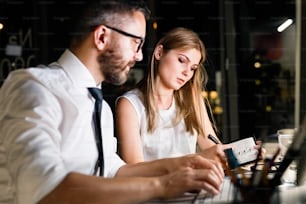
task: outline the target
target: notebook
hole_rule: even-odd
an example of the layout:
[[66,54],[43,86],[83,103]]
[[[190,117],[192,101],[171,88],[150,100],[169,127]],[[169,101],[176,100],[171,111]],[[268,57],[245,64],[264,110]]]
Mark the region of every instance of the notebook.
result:
[[241,139],[228,143],[233,147],[228,149],[227,150],[226,148],[225,153],[227,157],[229,165],[231,169],[248,164],[254,162],[257,158],[258,152],[259,151],[253,147],[256,145],[255,140],[252,136],[247,138]]

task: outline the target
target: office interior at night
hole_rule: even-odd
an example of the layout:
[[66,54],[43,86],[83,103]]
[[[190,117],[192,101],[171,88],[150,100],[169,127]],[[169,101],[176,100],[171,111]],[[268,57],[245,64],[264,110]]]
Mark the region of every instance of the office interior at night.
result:
[[[105,98],[113,108],[114,99],[141,79],[149,61],[150,54],[157,40],[170,28],[180,26],[191,28],[197,32],[207,47],[207,60],[205,67],[209,75],[209,79],[206,92],[203,92],[203,97],[208,97],[212,106],[214,115],[220,130],[220,138],[225,142],[241,138],[252,136],[263,139],[275,133],[279,128],[290,128],[297,127],[305,114],[306,105],[305,90],[301,87],[306,87],[305,40],[301,36],[305,35],[306,24],[304,18],[306,11],[305,3],[300,0],[195,0],[184,1],[154,0],[146,0],[152,12],[151,18],[147,25],[147,35],[143,50],[144,58],[142,62],[137,63],[131,72],[129,80],[122,86],[115,87],[105,83]],[[51,1],[20,1],[0,0],[0,69],[1,85],[9,72],[12,70],[54,61],[68,45],[69,29],[69,24],[71,20],[85,1],[59,1],[55,0]],[[286,22],[288,26],[282,30],[278,30],[279,26]]]

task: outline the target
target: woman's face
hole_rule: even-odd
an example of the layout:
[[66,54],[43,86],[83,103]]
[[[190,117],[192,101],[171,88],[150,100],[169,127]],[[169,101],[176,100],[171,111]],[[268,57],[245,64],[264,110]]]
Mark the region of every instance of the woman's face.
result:
[[194,49],[182,50],[171,50],[166,53],[164,52],[159,55],[159,61],[158,74],[159,82],[166,88],[176,90],[180,89],[183,86],[193,77],[195,70],[199,68],[199,64],[201,57],[200,51],[193,48]]

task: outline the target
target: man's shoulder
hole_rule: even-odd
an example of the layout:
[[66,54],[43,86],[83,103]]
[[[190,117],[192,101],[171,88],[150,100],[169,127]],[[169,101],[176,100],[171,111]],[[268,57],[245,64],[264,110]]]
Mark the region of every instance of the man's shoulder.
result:
[[33,82],[45,85],[45,86],[49,86],[53,84],[57,85],[57,86],[66,81],[66,77],[63,71],[60,67],[52,65],[53,66],[47,65],[39,65],[35,67],[24,68],[12,71],[10,73],[6,79],[4,85],[5,87],[5,84],[18,84],[20,85],[25,83],[29,83]]
[[13,71],[10,72],[8,78],[13,77],[21,77],[19,76],[28,77],[33,77],[37,76],[38,77],[44,75],[48,75],[53,72],[58,72],[62,70],[59,66],[55,66],[56,64],[57,63],[53,63],[49,65],[47,65],[41,64],[34,67],[23,68],[17,69]]

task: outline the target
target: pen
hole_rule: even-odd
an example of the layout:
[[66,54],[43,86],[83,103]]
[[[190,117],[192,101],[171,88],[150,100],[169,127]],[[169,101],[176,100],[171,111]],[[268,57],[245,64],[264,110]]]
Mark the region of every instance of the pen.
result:
[[227,176],[229,176],[230,179],[232,183],[237,184],[238,184],[238,180],[236,179],[238,179],[235,173],[227,166],[225,168],[225,172]]
[[279,146],[275,153],[271,159],[267,159],[266,157],[265,161],[263,171],[262,169],[263,173],[262,178],[263,184],[267,186],[269,183],[268,177],[268,173],[272,171],[271,169],[274,164],[274,162],[280,151],[280,150]]
[[249,178],[247,178],[246,173],[242,168],[238,166],[239,167],[237,167],[234,169],[233,170],[236,174],[237,179],[239,180],[238,185],[244,186],[248,186],[249,184]]
[[220,144],[220,143],[215,137],[210,134],[208,135],[208,139],[210,139],[212,141],[216,144]]
[[261,176],[261,181],[263,185],[264,186],[268,186],[269,182],[268,178],[268,174],[270,169],[270,165],[272,161],[271,159],[267,158],[264,161],[264,165],[262,170],[260,171],[262,171]]
[[257,159],[256,157],[255,163],[252,169],[253,173],[257,170],[258,160],[259,162],[262,152],[262,146],[260,146],[257,154]]
[[251,167],[252,172],[251,179],[251,183],[254,187],[254,185],[258,185],[260,177],[261,177],[260,172],[261,174],[260,170],[258,173],[257,169],[258,161],[260,160],[260,156],[262,151],[262,148],[261,145],[257,154],[257,159],[256,157],[255,163],[253,167],[252,169]]
[[270,165],[270,169],[271,167],[272,166],[275,164],[275,161],[277,157],[280,152],[280,147],[278,147],[276,151],[271,160]]
[[275,186],[280,184],[280,179],[288,167],[295,158],[299,155],[300,151],[301,150],[296,150],[292,148],[289,148],[285,156],[279,166],[275,173],[273,179],[272,177],[271,183],[274,187]]

